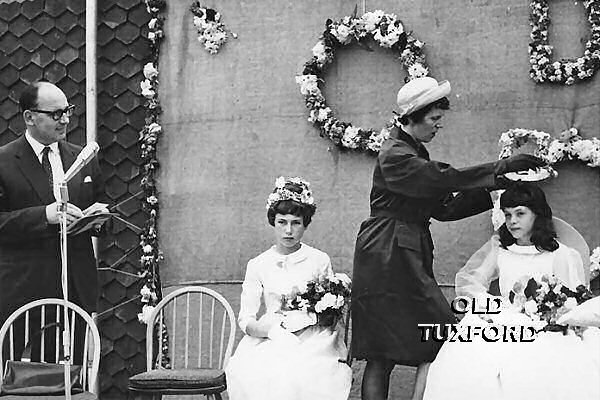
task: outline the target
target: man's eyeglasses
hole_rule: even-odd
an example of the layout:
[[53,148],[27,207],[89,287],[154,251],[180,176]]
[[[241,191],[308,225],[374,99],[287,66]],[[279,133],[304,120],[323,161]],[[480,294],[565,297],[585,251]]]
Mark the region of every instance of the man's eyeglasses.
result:
[[67,115],[65,116],[70,117],[73,115],[74,109],[77,107],[74,105],[69,105],[65,108],[52,111],[43,110],[35,109],[30,109],[30,111],[42,113],[47,114],[51,116],[53,120],[58,121],[62,119],[63,115]]

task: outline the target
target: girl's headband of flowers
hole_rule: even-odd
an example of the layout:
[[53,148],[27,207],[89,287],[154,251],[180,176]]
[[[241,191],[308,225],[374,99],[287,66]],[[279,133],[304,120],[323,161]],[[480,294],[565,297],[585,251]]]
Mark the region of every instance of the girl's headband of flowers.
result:
[[[275,190],[268,196],[266,209],[270,209],[276,202],[287,200],[291,200],[314,207],[315,203],[314,199],[310,190],[310,183],[298,177],[288,178],[281,176],[275,180]],[[287,188],[286,187],[287,184],[292,184],[298,186],[302,191],[298,193]]]

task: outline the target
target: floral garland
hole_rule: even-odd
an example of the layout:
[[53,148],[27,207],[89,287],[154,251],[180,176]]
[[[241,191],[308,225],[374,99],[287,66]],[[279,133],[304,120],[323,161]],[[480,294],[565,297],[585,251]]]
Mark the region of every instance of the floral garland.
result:
[[[201,5],[199,0],[195,0],[191,5],[190,9],[194,16],[193,23],[197,30],[198,34],[198,41],[204,44],[205,49],[212,54],[216,54],[221,46],[227,42],[227,32],[224,24],[220,22],[221,14],[212,8],[206,8]],[[237,38],[236,34],[232,33],[233,38]]]
[[600,67],[600,0],[584,0],[583,3],[588,15],[588,20],[591,26],[591,36],[586,44],[583,56],[576,59],[564,59],[560,61],[551,62],[553,47],[548,44],[548,28],[550,24],[549,12],[549,0],[531,0],[530,5],[530,22],[532,29],[530,37],[529,50],[531,68],[530,76],[536,83],[551,82],[562,83],[568,85],[590,78]]
[[[146,64],[143,69],[145,79],[140,83],[142,95],[145,99],[146,115],[144,128],[140,132],[139,137],[143,167],[141,187],[144,193],[142,208],[148,215],[146,223],[140,234],[140,245],[143,253],[140,259],[142,269],[141,277],[146,281],[140,291],[142,305],[142,312],[138,314],[139,322],[148,323],[150,316],[162,295],[159,271],[159,264],[163,259],[163,255],[159,248],[157,232],[157,222],[159,210],[158,195],[156,184],[156,175],[159,165],[156,149],[159,136],[162,132],[160,121],[161,109],[158,96],[158,64],[160,45],[164,36],[163,27],[165,18],[160,15],[166,7],[166,0],[145,0],[147,11],[151,17],[148,26],[148,37],[151,48],[151,61]],[[161,349],[162,354],[160,367],[170,367],[168,341],[164,340]],[[156,327],[162,330],[163,337],[167,337],[166,325]]]
[[158,69],[157,71],[160,44],[164,36],[163,29],[164,19],[160,14],[166,6],[165,0],[145,0],[147,11],[152,16],[148,24],[149,29],[148,36],[151,46],[151,61],[145,65],[143,71],[145,78],[140,84],[143,95],[146,99],[145,105],[146,109],[145,125],[140,133],[141,153],[143,164],[143,173],[141,181],[141,187],[144,192],[143,210],[148,214],[148,219],[140,236],[140,244],[143,254],[140,260],[142,267],[142,275],[146,282],[140,293],[144,304],[142,312],[138,316],[141,322],[146,322],[158,300],[160,292],[159,264],[163,256],[158,246],[157,223],[159,208],[155,176],[159,165],[157,158],[156,149],[158,138],[162,131],[160,120],[161,109],[158,96]]
[[330,138],[336,146],[346,149],[352,149],[377,153],[380,149],[383,141],[389,137],[391,128],[398,125],[397,116],[393,117],[380,132],[358,127],[349,122],[341,121],[334,116],[331,108],[327,106],[326,100],[318,86],[319,82],[324,82],[323,76],[326,68],[334,59],[336,50],[351,43],[356,42],[366,46],[367,39],[371,38],[382,47],[389,48],[397,53],[408,74],[406,81],[419,77],[427,76],[429,72],[422,50],[424,43],[416,39],[411,32],[406,32],[402,23],[394,14],[386,14],[380,10],[368,12],[357,18],[356,13],[352,16],[347,16],[338,21],[327,20],[325,30],[312,50],[313,56],[304,66],[302,74],[296,77],[295,81],[299,84],[301,94],[305,97],[306,107],[311,111],[308,120],[319,127],[321,136]]
[[513,150],[523,145],[531,140],[535,140],[537,147],[534,154],[544,159],[551,165],[564,160],[573,160],[577,159],[586,163],[591,167],[600,167],[600,142],[599,138],[584,139],[579,135],[576,128],[571,128],[561,133],[558,139],[552,139],[550,134],[539,131],[516,128],[502,133],[499,142],[501,149],[499,158],[505,158],[512,155]]

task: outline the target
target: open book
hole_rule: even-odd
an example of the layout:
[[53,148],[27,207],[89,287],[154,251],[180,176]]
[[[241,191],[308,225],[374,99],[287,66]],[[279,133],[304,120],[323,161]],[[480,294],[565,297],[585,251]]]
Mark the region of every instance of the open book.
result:
[[98,202],[83,210],[84,216],[75,221],[67,227],[67,235],[76,235],[88,230],[93,229],[100,225],[101,225],[113,216],[118,214],[108,212],[107,208],[108,204],[104,203],[98,203]]

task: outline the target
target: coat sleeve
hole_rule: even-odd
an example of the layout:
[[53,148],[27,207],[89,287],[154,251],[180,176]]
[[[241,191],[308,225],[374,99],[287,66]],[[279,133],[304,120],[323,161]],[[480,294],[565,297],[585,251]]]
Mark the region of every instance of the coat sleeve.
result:
[[495,175],[496,163],[487,163],[461,169],[457,169],[446,163],[435,161],[430,161],[420,157],[408,149],[408,145],[396,144],[379,154],[379,164],[388,190],[411,197],[422,198],[428,198],[450,192],[481,188],[494,187],[496,183]]
[[452,221],[461,219],[472,216],[491,209],[493,205],[488,191],[484,189],[474,189],[460,192],[455,194],[451,193],[443,198],[438,208],[433,210],[432,217],[440,221]]

